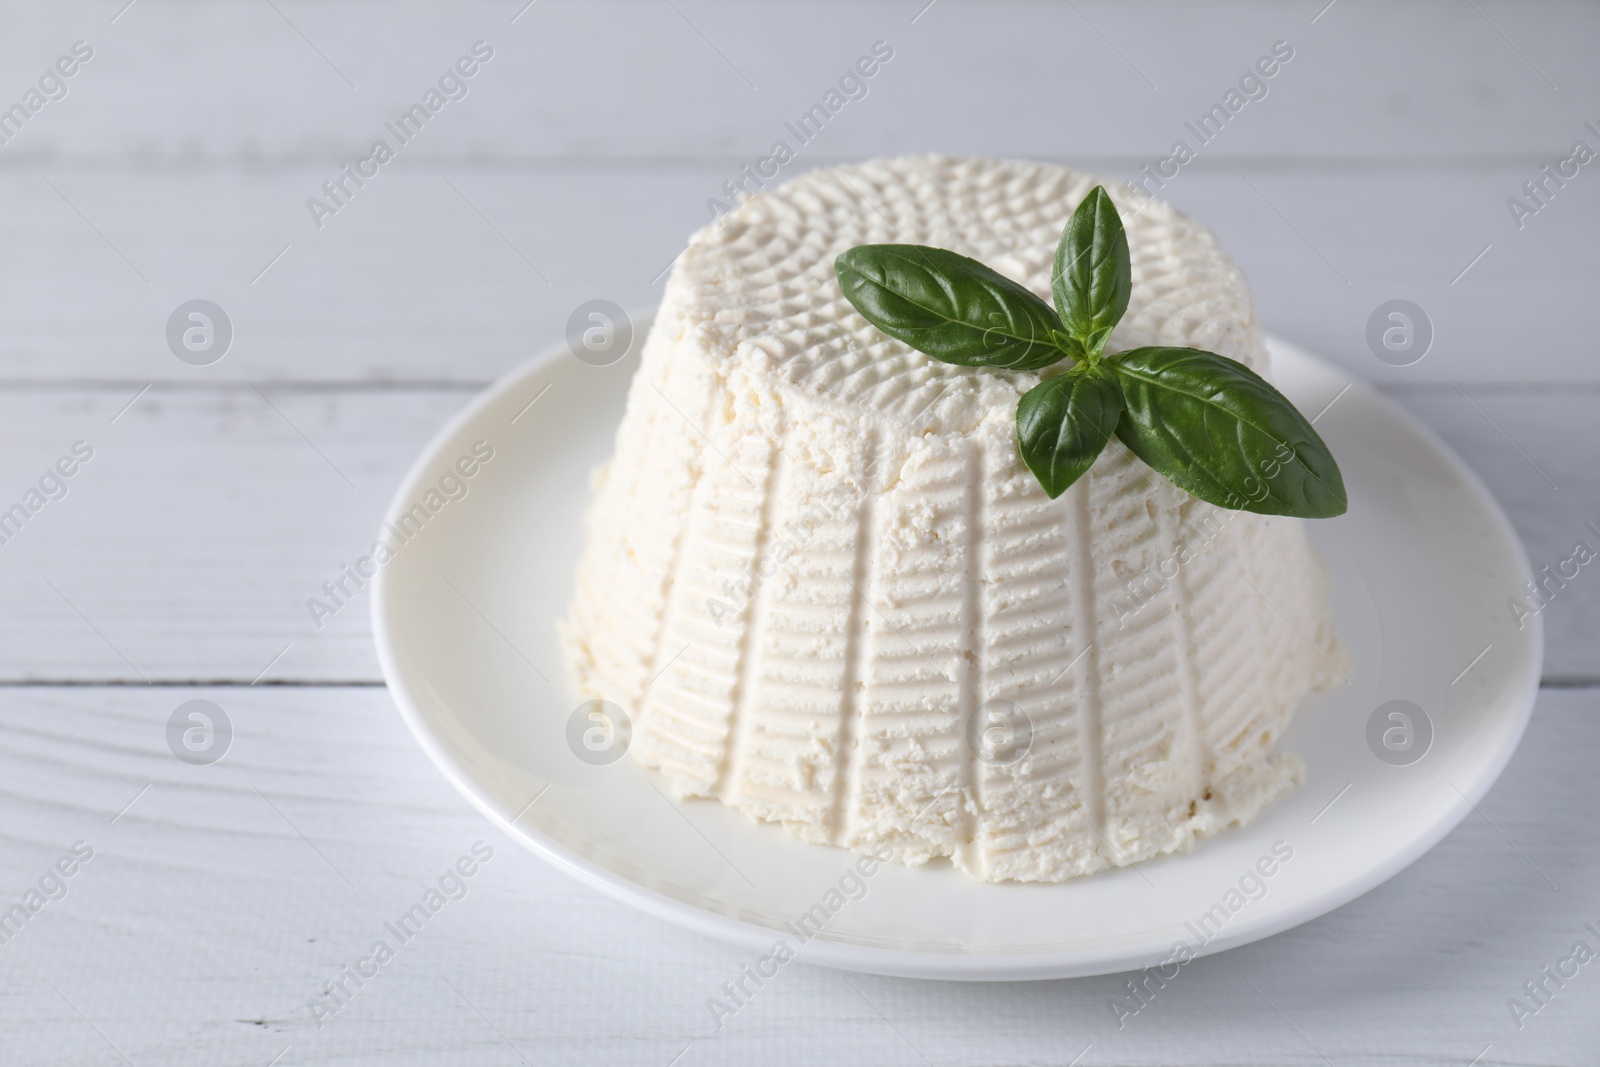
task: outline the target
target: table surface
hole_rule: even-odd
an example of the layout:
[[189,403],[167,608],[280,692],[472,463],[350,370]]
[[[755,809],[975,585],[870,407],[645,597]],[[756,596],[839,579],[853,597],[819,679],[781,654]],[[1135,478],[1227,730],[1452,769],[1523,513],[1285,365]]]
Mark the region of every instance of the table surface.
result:
[[[1268,328],[1377,384],[1450,442],[1502,501],[1537,567],[1566,559],[1600,519],[1600,368],[1591,315],[1600,279],[1600,181],[1574,147],[1600,148],[1600,9],[1580,4],[1439,3],[973,4],[954,0],[762,5],[663,0],[596,4],[99,1],[0,6],[0,107],[0,211],[0,508],[21,501],[62,455],[93,451],[0,551],[0,901],[43,904],[0,948],[0,1063],[19,1064],[869,1063],[986,1064],[1593,1064],[1600,1041],[1600,964],[1556,984],[1542,976],[1582,940],[1600,949],[1600,868],[1591,814],[1600,806],[1600,579],[1585,568],[1549,601],[1545,680],[1525,742],[1480,809],[1422,860],[1358,901],[1273,939],[1200,961],[1122,1027],[1111,1008],[1124,977],[990,986],[889,980],[796,965],[719,1030],[705,1007],[745,955],[627,910],[550,869],[487,825],[442,779],[406,733],[381,682],[363,599],[317,628],[305,602],[364,549],[392,487],[433,431],[490,381],[559,336],[572,309],[593,297],[644,308],[707,205],[881,40],[894,52],[785,169],[897,152],[1012,155],[1074,162],[1116,178],[1153,165],[1279,41],[1293,53],[1161,192],[1214,227],[1251,276]],[[478,840],[494,850],[469,890],[329,1019],[307,1003]],[[490,54],[377,173],[317,220],[308,205],[480,41]],[[1379,361],[1367,343],[1368,316],[1392,298],[1418,303],[1435,332],[1427,358],[1401,368]],[[173,758],[168,719],[193,698],[224,706],[234,729],[225,759],[202,767]],[[214,300],[233,326],[226,358],[202,367],[174,358],[166,323],[190,299]]]

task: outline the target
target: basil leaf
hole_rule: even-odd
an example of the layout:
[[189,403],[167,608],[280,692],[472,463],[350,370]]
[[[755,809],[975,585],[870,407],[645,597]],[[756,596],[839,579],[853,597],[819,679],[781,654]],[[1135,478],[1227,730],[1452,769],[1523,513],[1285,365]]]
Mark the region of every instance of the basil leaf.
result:
[[1018,445],[1021,456],[1051,499],[1058,497],[1089,469],[1108,442],[1123,411],[1123,400],[1117,382],[1097,369],[1082,373],[1073,372],[1048,379],[1028,391],[1019,401],[1016,416]]
[[1126,403],[1116,434],[1139,459],[1194,496],[1223,508],[1313,518],[1337,516],[1347,510],[1347,496],[1337,464],[1312,426],[1284,396],[1243,364],[1216,354],[1189,348],[1151,347],[1132,350],[1104,360],[1101,366],[1116,377]]
[[1081,342],[1092,357],[1100,354],[1111,331],[1127,310],[1131,288],[1130,254],[1124,229],[1114,204],[1102,186],[1097,185],[1075,210],[1064,231],[1058,247],[1052,274],[1052,288],[1055,304],[1069,334]]
[[885,333],[940,361],[962,365],[1035,370],[1062,360],[1066,353],[1052,340],[1062,327],[1050,306],[1026,288],[974,260],[948,250],[919,245],[865,245],[851,248],[836,259],[835,268],[843,293],[862,316]]

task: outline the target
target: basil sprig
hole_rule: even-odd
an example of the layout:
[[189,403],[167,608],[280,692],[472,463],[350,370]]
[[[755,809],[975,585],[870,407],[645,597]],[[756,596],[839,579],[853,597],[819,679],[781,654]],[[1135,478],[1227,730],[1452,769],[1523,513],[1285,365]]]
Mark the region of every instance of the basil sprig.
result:
[[959,365],[1033,371],[1071,360],[1064,372],[1046,378],[1021,397],[1016,414],[1018,451],[1049,496],[1055,499],[1088,470],[1114,434],[1142,461],[1194,496],[1225,509],[1315,518],[1337,516],[1348,508],[1339,468],[1315,429],[1285,397],[1247,366],[1219,355],[1192,348],[1148,347],[1107,354],[1106,345],[1128,306],[1131,289],[1130,257],[1124,227],[1109,195],[1097,185],[1076,209],[1059,242],[1052,272],[1053,308],[1021,285],[970,258],[943,249],[914,245],[865,245],[849,249],[834,264],[846,299],[875,327],[938,360]]

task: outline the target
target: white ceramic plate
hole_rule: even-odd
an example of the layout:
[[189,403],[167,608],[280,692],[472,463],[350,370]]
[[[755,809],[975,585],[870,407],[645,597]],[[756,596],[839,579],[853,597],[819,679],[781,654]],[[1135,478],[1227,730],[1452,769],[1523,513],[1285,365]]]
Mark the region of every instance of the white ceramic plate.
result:
[[[1382,883],[1427,851],[1463,818],[1499,775],[1524,731],[1543,660],[1539,618],[1519,632],[1503,606],[1531,574],[1509,522],[1473,474],[1417,421],[1349,376],[1293,347],[1273,342],[1276,381],[1305,413],[1323,413],[1317,424],[1340,462],[1349,491],[1349,514],[1310,524],[1311,536],[1331,568],[1337,621],[1356,663],[1348,686],[1305,703],[1282,744],[1308,765],[1308,780],[1253,823],[1201,843],[1192,851],[1058,885],[983,885],[942,864],[914,870],[887,864],[859,883],[845,876],[855,857],[837,849],[804,844],[709,801],[672,803],[630,759],[590,766],[569,747],[569,722],[580,701],[567,684],[554,630],[569,598],[592,468],[608,456],[636,358],[600,368],[581,362],[562,345],[525,364],[474,400],[431,443],[399,489],[388,518],[395,525],[416,504],[439,507],[381,570],[372,599],[377,647],[390,688],[408,726],[449,780],[492,821],[548,861],[594,888],[654,915],[749,949],[753,965],[782,938],[802,961],[883,974],[948,979],[1038,979],[1115,972],[1167,961],[1181,942],[1194,956],[1244,944],[1317,917]],[[1389,763],[1375,755],[1368,728],[1380,706],[1397,699],[1414,702],[1412,748]],[[430,494],[480,440],[494,450],[457,499]],[[827,924],[807,940],[786,926],[821,904]],[[1373,735],[1403,746],[1406,725],[1385,710]]]

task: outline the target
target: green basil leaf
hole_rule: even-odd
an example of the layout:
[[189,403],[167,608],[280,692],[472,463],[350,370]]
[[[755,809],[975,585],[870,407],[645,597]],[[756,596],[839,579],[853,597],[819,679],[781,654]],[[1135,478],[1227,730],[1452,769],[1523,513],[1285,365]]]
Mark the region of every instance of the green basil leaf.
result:
[[1019,401],[1016,416],[1018,447],[1025,462],[1052,500],[1059,496],[1090,468],[1115,431],[1123,409],[1123,400],[1117,382],[1097,369],[1086,373],[1070,373],[1047,379],[1027,392]]
[[1056,249],[1056,264],[1050,275],[1050,287],[1067,331],[1094,355],[1100,355],[1113,328],[1128,309],[1128,296],[1133,288],[1133,268],[1128,260],[1128,235],[1122,228],[1122,219],[1103,186],[1094,186],[1069,220]]
[[940,361],[961,365],[1035,370],[1060,361],[1067,354],[1053,342],[1062,325],[1047,303],[1022,286],[974,260],[948,250],[918,245],[863,245],[848,250],[836,259],[835,268],[843,293],[865,318],[885,333]]
[[1052,274],[1052,287],[1056,308],[1069,333],[1079,340],[1093,357],[1100,354],[1111,331],[1126,311],[1131,291],[1130,255],[1124,228],[1112,200],[1102,186],[1095,186],[1075,210],[1064,231],[1058,247]]
[[1190,348],[1147,347],[1112,356],[1100,364],[1120,384],[1125,406],[1116,434],[1139,459],[1194,496],[1223,508],[1312,518],[1337,516],[1347,510],[1347,497],[1338,466],[1314,428],[1284,396],[1243,364],[1215,354]]

